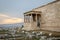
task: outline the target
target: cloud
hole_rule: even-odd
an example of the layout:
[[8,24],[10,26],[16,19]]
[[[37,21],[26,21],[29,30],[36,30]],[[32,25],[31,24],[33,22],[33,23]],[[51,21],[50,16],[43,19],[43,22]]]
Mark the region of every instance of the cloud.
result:
[[0,14],[0,24],[8,24],[19,23],[23,22],[23,19],[22,18],[18,18],[7,16],[9,15]]
[[0,17],[9,17],[9,16],[2,14],[0,14]]
[[0,15],[0,19],[12,18],[12,17],[9,16],[1,13]]

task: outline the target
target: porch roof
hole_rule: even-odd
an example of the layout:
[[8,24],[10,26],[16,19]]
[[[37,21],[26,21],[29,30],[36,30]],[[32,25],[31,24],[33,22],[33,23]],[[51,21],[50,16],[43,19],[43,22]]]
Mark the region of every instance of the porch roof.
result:
[[29,12],[25,12],[24,15],[35,14],[41,14],[41,11],[27,11]]

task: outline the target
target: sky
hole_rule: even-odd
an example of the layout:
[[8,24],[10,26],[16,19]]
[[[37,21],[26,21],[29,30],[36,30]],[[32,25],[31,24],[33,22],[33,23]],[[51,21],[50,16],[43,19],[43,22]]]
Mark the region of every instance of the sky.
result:
[[34,8],[44,5],[50,2],[55,1],[53,0],[0,0],[0,24],[6,24],[19,23],[24,22],[23,19],[24,21],[24,17],[23,13],[31,10]]

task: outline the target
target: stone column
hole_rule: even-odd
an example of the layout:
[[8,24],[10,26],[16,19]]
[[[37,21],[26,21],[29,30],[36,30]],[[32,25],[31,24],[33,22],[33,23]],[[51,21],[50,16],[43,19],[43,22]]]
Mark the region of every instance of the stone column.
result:
[[27,22],[28,24],[30,20],[30,16],[28,15],[27,15]]
[[36,28],[37,26],[37,13],[36,15]]
[[29,15],[27,15],[27,23],[29,23]]
[[28,23],[28,14],[26,17],[26,23]]
[[31,27],[32,25],[33,19],[32,14],[31,12]]
[[24,15],[24,23],[27,23],[27,19],[25,18],[28,16]]
[[24,24],[25,22],[25,14],[24,16]]

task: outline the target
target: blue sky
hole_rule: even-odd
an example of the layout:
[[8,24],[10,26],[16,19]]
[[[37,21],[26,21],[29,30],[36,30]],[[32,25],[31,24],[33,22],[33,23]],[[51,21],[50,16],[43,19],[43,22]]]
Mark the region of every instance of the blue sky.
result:
[[6,18],[10,18],[9,17],[14,19],[15,18],[23,18],[23,13],[32,9],[43,5],[53,1],[54,0],[0,0],[0,17],[0,21],[3,22],[2,20],[5,20],[5,18],[1,17],[1,15],[4,16],[9,16]]

